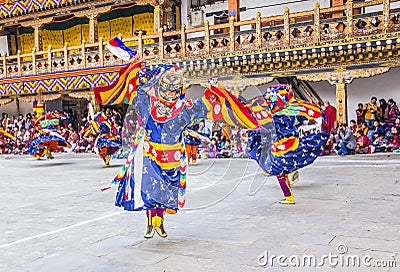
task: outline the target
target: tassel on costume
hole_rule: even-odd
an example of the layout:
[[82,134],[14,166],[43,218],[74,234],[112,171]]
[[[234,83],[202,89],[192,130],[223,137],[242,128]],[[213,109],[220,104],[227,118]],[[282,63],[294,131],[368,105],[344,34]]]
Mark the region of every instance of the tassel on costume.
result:
[[288,174],[288,178],[290,182],[291,185],[295,184],[299,179],[299,173],[297,170],[293,172]]

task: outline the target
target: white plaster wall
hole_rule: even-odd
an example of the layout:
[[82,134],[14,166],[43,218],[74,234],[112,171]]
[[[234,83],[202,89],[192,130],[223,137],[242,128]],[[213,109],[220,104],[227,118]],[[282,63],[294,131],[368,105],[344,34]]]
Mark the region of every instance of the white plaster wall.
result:
[[[367,7],[365,8],[365,12],[368,13],[370,12],[381,11],[383,10],[383,6],[381,5],[376,5],[378,6]],[[390,9],[392,9],[399,8],[400,6],[400,2],[392,2],[394,3],[390,3]]]
[[46,102],[45,108],[46,110],[47,111],[62,110],[62,100],[60,99],[55,100]]
[[[5,112],[9,114],[9,116],[16,115],[14,116],[18,116],[17,108],[15,100],[14,101],[6,105],[1,105],[0,107],[0,111],[1,113]],[[25,102],[21,102],[19,103],[20,109],[20,113],[25,115],[28,113],[32,113],[32,103]]]
[[[14,115],[16,116],[18,115],[17,108],[15,100],[14,101],[6,105],[4,105],[0,106],[0,113],[5,112],[9,114],[10,116]],[[50,101],[46,102],[45,107],[46,111],[62,110],[62,101],[63,100],[59,99],[58,100]],[[28,113],[33,113],[32,102],[21,102],[20,100],[20,113],[25,115]]]
[[[279,15],[284,13],[284,9],[287,7],[289,8],[289,12],[293,13],[294,12],[306,11],[314,9],[315,3],[320,3],[320,8],[325,8],[330,6],[330,0],[324,0],[316,1],[314,0],[298,2],[293,1],[289,1],[271,0],[267,1],[253,0],[242,0],[240,3],[241,7],[247,7],[247,11],[241,12],[240,16],[241,20],[247,20],[255,18],[257,12],[260,12],[263,17]],[[294,3],[286,3],[288,2],[296,2]]]
[[3,57],[4,52],[7,52],[8,56],[9,54],[8,45],[8,41],[7,36],[0,36],[0,53]]

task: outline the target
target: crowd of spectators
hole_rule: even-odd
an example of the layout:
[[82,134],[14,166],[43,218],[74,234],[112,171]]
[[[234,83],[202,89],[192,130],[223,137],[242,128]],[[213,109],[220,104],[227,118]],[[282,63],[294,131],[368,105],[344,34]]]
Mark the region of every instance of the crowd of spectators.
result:
[[206,144],[200,145],[199,152],[201,157],[214,158],[224,158],[245,157],[245,153],[244,151],[247,145],[245,132],[240,129],[232,129],[227,123],[222,123],[214,122],[211,130],[205,126],[203,122],[201,122],[200,127],[198,131],[201,135],[208,137],[211,141]]
[[356,112],[356,120],[351,120],[349,124],[340,124],[336,121],[333,122],[333,127],[329,130],[330,136],[329,146],[325,152],[327,154],[335,152],[341,155],[356,154],[362,154],[380,152],[399,152],[400,116],[400,111],[396,102],[392,98],[387,101],[383,98],[379,100],[379,105],[377,104],[378,100],[376,97],[372,97],[370,101],[364,104],[359,103]]
[[[387,101],[383,98],[378,101],[376,97],[372,97],[368,103],[359,103],[356,112],[356,120],[351,120],[349,124],[340,124],[336,119],[336,109],[326,101],[323,106],[326,119],[321,128],[330,133],[330,139],[324,152],[326,154],[336,153],[342,155],[361,153],[359,154],[379,152],[399,151],[400,117],[400,111],[396,103],[392,98]],[[213,158],[245,157],[246,139],[246,133],[240,129],[232,129],[228,124],[214,122],[211,128],[206,127],[204,122],[201,122],[199,132],[211,141],[202,144],[199,148],[199,156]],[[0,124],[1,128],[12,135],[12,139],[0,134],[0,154],[26,154],[30,140],[37,136],[37,132],[34,127],[35,119],[35,114],[29,113],[25,115],[10,116],[6,113],[2,113]],[[70,111],[65,111],[60,114],[60,134],[72,145],[71,149],[65,151],[78,153],[85,152],[93,152],[95,135],[84,136],[88,123],[87,111],[79,116]],[[134,109],[127,112],[124,123],[124,110],[120,108],[102,108],[104,112],[111,122],[114,135],[123,135],[129,141],[137,127]]]
[[[25,115],[21,114],[17,116],[10,116],[6,113],[2,113],[0,124],[0,128],[14,137],[12,139],[0,133],[0,154],[26,154],[29,147],[29,142],[33,139],[38,136],[38,131],[34,126],[37,115],[33,113],[29,113]],[[84,136],[88,123],[87,111],[78,117],[71,111],[64,111],[60,113],[60,120],[59,132],[72,146],[72,148],[67,150],[61,150],[68,152],[74,152],[78,153],[83,152],[93,152],[95,137],[94,135]],[[103,110],[111,122],[114,135],[120,135],[123,127],[123,110],[119,108],[104,108]]]

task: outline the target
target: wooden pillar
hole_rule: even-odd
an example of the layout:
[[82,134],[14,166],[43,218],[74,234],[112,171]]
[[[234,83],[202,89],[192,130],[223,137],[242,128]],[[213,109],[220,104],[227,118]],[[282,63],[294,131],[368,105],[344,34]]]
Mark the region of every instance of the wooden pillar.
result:
[[161,27],[162,17],[162,10],[160,5],[155,5],[154,8],[154,33],[157,34],[159,30],[162,26]]
[[41,47],[42,44],[41,39],[41,31],[42,33],[41,26],[39,25],[33,25],[34,31],[34,44],[36,51],[41,51],[42,48]]
[[94,43],[98,41],[98,32],[97,15],[95,14],[90,14],[89,16],[88,14],[89,22],[89,43]]
[[178,6],[175,6],[175,29],[178,30],[181,28],[181,11],[180,6],[176,5]]
[[65,42],[64,47],[64,68],[66,72],[68,69],[68,64],[69,66],[68,59],[68,44],[69,43]]
[[390,17],[390,0],[383,0],[383,24],[384,32],[386,33],[388,29],[389,25]]
[[261,14],[262,13],[258,12],[256,14],[256,41],[257,47],[258,49],[262,47],[262,43],[261,28]]
[[32,65],[33,69],[32,70],[33,74],[36,74],[37,72],[36,56],[36,47],[33,47],[32,50]]
[[337,116],[337,120],[341,123],[347,123],[347,84],[345,83],[335,83],[336,91],[336,100]]
[[209,25],[209,21],[207,20],[205,20],[204,29],[204,37],[205,49],[207,56],[210,54],[210,36]]
[[228,0],[228,9],[229,17],[234,17],[236,22],[240,21],[240,0]]
[[164,59],[164,43],[163,34],[163,30],[162,28],[158,30],[159,38],[159,52],[158,56],[160,60]]
[[100,37],[98,43],[99,53],[100,61],[100,65],[103,66],[104,66],[104,60],[103,45],[103,39],[104,38]]
[[187,25],[183,24],[181,26],[181,36],[180,34],[181,42],[181,51],[182,57],[185,57],[186,55],[186,26]]
[[18,97],[15,98],[16,104],[17,112],[18,116],[20,113],[20,102]]
[[290,26],[289,13],[289,9],[287,6],[284,11],[284,38],[286,46],[288,46],[290,43]]
[[346,28],[347,32],[347,36],[348,38],[352,37],[354,33],[353,22],[353,0],[348,0],[347,4],[346,2],[347,10],[347,26]]
[[[17,53],[17,60],[18,72],[18,76],[21,76],[22,74],[21,64],[21,60],[20,53],[21,55],[21,50],[18,50]],[[16,100],[18,100],[17,98]]]
[[82,121],[81,116],[83,112],[82,109],[84,108],[82,104],[83,104],[82,101],[83,103],[82,99],[83,100],[81,97],[80,99],[78,99],[76,106],[76,114],[78,126],[77,130],[78,129],[79,131],[79,123],[80,125]]
[[80,65],[81,65],[81,68],[86,68],[86,54],[85,41],[83,38],[82,42],[81,51],[81,55],[82,61]]
[[52,49],[51,45],[48,45],[47,53],[48,59],[47,61],[48,63],[47,71],[50,72],[52,71],[52,54],[51,49]]
[[234,17],[230,17],[229,20],[229,27],[230,25],[229,31],[229,35],[230,39],[229,44],[230,50],[228,51],[233,54],[235,50],[235,33],[234,24],[235,20]]
[[7,76],[7,61],[6,56],[7,58],[7,52],[4,52],[2,57],[3,63],[3,77],[6,78]]
[[144,59],[143,50],[143,40],[142,35],[143,37],[143,33],[140,29],[138,37],[138,48],[137,53],[139,54],[140,58]]
[[321,35],[320,18],[320,4],[318,3],[316,3],[314,9],[314,18],[315,38],[315,42],[318,43],[320,42]]

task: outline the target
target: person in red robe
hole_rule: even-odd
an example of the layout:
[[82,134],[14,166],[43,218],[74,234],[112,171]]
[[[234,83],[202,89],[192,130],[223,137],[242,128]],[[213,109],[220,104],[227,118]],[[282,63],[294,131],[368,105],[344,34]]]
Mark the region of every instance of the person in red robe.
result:
[[329,133],[334,126],[334,122],[336,121],[336,109],[334,106],[330,105],[329,101],[325,101],[324,104],[324,113],[326,116],[326,122],[324,122],[323,126],[325,131]]

